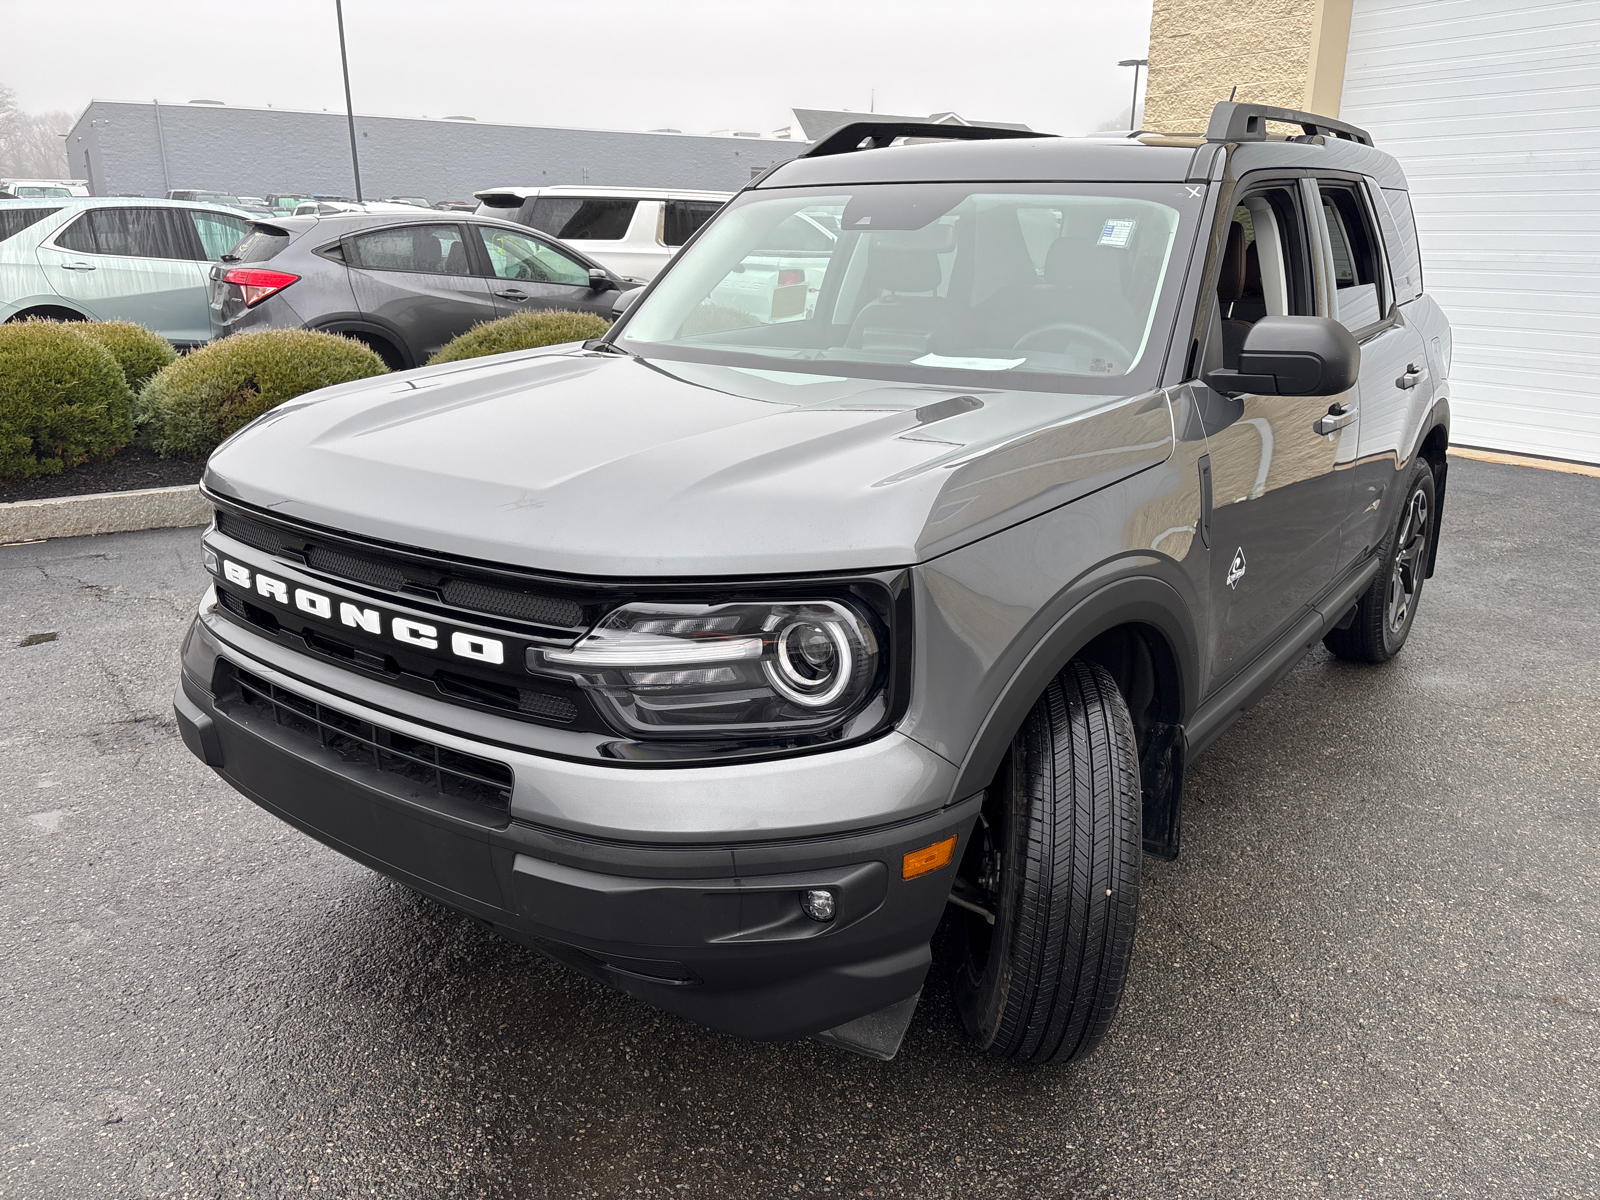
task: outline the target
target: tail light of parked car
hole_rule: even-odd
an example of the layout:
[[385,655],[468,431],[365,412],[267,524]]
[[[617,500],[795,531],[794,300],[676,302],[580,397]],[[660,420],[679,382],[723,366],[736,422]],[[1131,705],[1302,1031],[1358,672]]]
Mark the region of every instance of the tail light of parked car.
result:
[[777,286],[782,287],[805,283],[805,272],[800,269],[781,269],[778,273]]
[[254,306],[299,280],[300,276],[291,273],[254,267],[237,267],[227,270],[222,277],[222,282],[240,287],[247,309]]

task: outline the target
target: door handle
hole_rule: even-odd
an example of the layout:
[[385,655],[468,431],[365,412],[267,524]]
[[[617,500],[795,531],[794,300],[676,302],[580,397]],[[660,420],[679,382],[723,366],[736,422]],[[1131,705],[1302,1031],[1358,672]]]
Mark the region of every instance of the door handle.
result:
[[96,269],[95,264],[84,262],[65,262],[60,264],[62,269],[80,271],[92,271]]
[[1408,364],[1405,373],[1396,379],[1396,387],[1403,390],[1414,388],[1420,383],[1427,373],[1413,364]]
[[524,300],[529,298],[528,294],[518,289],[512,289],[496,292],[495,294],[500,297],[518,301]]
[[1337,403],[1329,407],[1328,413],[1316,421],[1312,428],[1318,435],[1328,435],[1345,427],[1355,420],[1357,414],[1355,409]]

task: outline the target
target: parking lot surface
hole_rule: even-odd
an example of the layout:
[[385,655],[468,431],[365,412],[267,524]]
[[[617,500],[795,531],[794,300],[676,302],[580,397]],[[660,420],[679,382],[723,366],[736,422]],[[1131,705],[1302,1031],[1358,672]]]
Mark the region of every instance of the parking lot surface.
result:
[[511,946],[284,826],[231,791],[181,746],[170,713],[178,644],[202,585],[197,531],[158,531],[0,548],[0,1197],[669,1197],[1595,1197],[1600,1190],[1600,564],[1593,533],[1600,479],[1453,459],[1439,562],[1406,651],[1390,666],[1364,669],[1314,654],[1192,769],[1178,862],[1147,861],[1133,975],[1116,1025],[1097,1055],[1076,1068],[1020,1070],[968,1050],[943,981],[933,977],[898,1059],[881,1065],[814,1043],[751,1045],[686,1024]]

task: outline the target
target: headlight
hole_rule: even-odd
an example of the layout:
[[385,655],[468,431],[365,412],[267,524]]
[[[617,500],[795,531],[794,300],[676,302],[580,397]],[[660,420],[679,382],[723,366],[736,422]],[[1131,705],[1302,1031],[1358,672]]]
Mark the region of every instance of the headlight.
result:
[[579,642],[567,649],[529,648],[526,667],[534,673],[568,679],[586,689],[604,714],[621,728],[640,735],[677,738],[816,733],[837,725],[864,706],[883,687],[880,642],[870,618],[847,603],[820,599],[711,605],[635,603],[616,608]]

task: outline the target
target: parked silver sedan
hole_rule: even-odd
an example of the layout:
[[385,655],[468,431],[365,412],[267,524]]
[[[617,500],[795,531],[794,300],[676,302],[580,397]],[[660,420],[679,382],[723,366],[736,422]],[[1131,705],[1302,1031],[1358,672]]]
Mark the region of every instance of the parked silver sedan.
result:
[[181,347],[209,342],[212,332],[206,297],[210,263],[218,261],[249,232],[250,220],[246,213],[197,203],[136,198],[46,198],[0,201],[0,321],[42,317],[66,320],[130,320],[148,327]]

